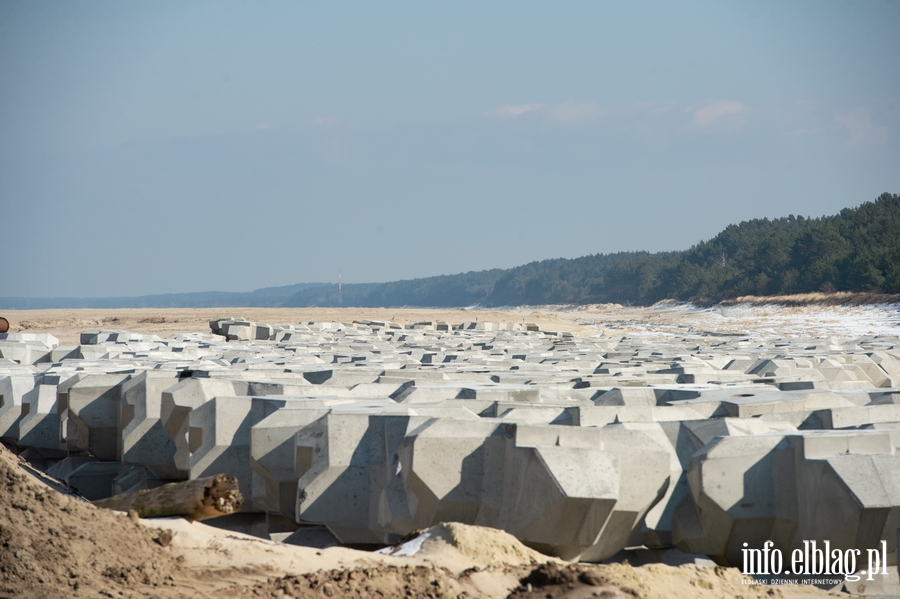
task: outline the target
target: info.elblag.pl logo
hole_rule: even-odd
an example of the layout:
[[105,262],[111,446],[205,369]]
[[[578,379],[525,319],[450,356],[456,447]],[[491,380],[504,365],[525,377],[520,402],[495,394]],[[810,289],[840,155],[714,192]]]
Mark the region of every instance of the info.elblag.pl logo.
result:
[[[781,576],[785,577],[840,576],[851,582],[860,580],[861,575],[867,575],[866,580],[872,581],[876,575],[887,575],[887,543],[882,539],[880,548],[866,549],[867,569],[856,572],[863,550],[831,548],[830,541],[825,540],[820,547],[816,541],[803,541],[803,548],[794,549],[791,553],[790,564],[786,564],[781,550],[774,548],[773,541],[766,541],[761,549],[748,549],[748,543],[743,543],[742,556],[742,574],[749,576]],[[818,584],[813,581],[805,581],[811,584]]]

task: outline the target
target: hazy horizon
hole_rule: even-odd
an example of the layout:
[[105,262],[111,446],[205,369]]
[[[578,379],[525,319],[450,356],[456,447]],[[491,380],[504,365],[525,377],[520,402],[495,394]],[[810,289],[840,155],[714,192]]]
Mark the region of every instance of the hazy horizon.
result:
[[535,261],[600,253],[681,250],[713,236],[727,225],[755,218],[830,215],[900,189],[900,81],[896,75],[900,5],[894,2],[628,3],[546,5],[533,3],[333,4],[174,2],[130,3],[79,1],[0,4],[0,214],[3,261],[0,297],[128,297],[223,290],[236,293],[311,281],[369,283],[511,267]]

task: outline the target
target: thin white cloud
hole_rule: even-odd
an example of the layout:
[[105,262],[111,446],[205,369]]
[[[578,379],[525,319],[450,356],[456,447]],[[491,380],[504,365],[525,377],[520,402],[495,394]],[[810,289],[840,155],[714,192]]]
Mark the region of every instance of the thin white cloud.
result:
[[603,115],[604,111],[599,105],[594,102],[564,102],[551,106],[548,110],[549,116],[552,121],[557,123],[573,125],[584,124],[595,121]]
[[877,145],[884,144],[887,140],[888,135],[887,128],[883,126],[874,126],[872,125],[870,116],[865,108],[860,107],[851,113],[835,115],[835,119],[839,125],[845,129],[850,136],[850,143],[854,144]]
[[740,115],[747,110],[747,106],[739,102],[732,100],[714,100],[694,110],[694,122],[698,125],[705,127],[716,121],[725,117]]
[[544,107],[544,104],[535,103],[531,104],[523,104],[519,105],[507,104],[488,112],[488,115],[493,116],[498,116],[502,117],[515,118],[527,113],[538,110]]

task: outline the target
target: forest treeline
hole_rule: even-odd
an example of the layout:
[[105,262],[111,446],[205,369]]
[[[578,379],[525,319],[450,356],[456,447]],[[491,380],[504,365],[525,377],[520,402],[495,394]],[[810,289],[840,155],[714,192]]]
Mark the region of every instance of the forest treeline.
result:
[[336,285],[300,289],[285,305],[292,306],[415,306],[446,307],[478,305],[491,306],[614,302],[647,306],[663,299],[704,302],[719,301],[744,295],[778,295],[819,291],[854,291],[894,294],[900,293],[900,195],[884,193],[874,201],[821,218],[788,217],[775,219],[756,219],[729,226],[713,238],[683,251],[654,253],[628,252],[539,261],[510,269],[500,269],[382,283],[344,285],[340,295]]

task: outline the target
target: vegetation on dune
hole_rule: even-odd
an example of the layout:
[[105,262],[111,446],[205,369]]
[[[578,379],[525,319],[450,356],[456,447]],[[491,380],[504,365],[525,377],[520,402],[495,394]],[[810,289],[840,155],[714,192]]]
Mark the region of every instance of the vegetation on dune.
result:
[[499,269],[378,284],[344,285],[340,296],[336,285],[302,289],[285,304],[292,306],[421,306],[444,307],[474,305],[490,306],[612,302],[647,305],[669,298],[686,301],[719,301],[746,295],[756,296],[839,291],[893,294],[900,293],[900,196],[886,193],[875,200],[833,215],[814,219],[791,216],[775,219],[756,219],[727,227],[718,235],[687,250],[661,253],[631,252],[592,255],[574,259],[545,260],[506,270]]
[[669,298],[684,300],[720,300],[745,295],[781,295],[814,292],[854,291],[876,293],[900,293],[900,195],[883,194],[876,200],[852,209],[845,209],[836,215],[813,219],[791,216],[774,220],[758,219],[730,226],[712,239],[682,252],[658,254],[621,264],[609,269],[593,289],[593,293],[605,300],[646,304]]

